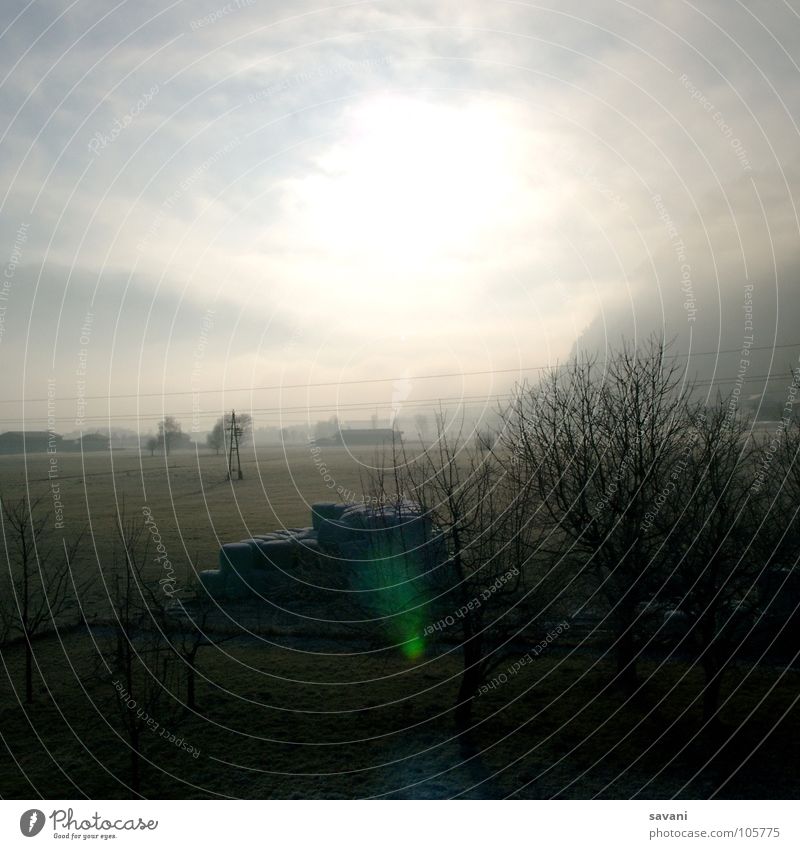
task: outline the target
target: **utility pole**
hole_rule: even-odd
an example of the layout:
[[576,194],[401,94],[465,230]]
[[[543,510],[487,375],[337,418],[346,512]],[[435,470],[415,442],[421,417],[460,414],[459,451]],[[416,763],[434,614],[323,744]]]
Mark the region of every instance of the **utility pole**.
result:
[[237,468],[237,477],[239,480],[243,479],[240,460],[239,449],[239,440],[243,433],[243,429],[236,424],[235,410],[232,410],[230,422],[228,429],[229,445],[228,474],[228,480],[233,480],[233,458],[235,453]]

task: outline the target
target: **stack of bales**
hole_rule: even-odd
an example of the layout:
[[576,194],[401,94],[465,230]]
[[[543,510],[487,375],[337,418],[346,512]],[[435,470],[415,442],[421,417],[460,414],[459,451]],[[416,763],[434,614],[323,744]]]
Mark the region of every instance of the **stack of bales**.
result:
[[398,505],[371,507],[361,504],[319,503],[312,505],[312,527],[280,530],[222,546],[219,553],[219,569],[202,572],[199,579],[213,597],[238,599],[256,596],[271,598],[288,593],[307,593],[313,589],[335,591],[340,588],[379,589],[387,582],[387,573],[406,576],[411,579],[431,572],[444,558],[440,536],[432,532],[429,521],[414,504],[406,502]]
[[338,544],[341,556],[351,564],[352,573],[360,586],[379,586],[386,579],[379,574],[380,570],[391,572],[396,577],[402,574],[412,577],[426,572],[431,566],[431,550],[433,546],[430,523],[415,504],[402,503],[389,506],[369,507],[362,505],[351,505],[343,513],[339,521],[346,529],[347,536]]
[[224,544],[219,550],[219,569],[200,572],[200,580],[211,596],[219,598],[239,599],[254,596],[272,597],[292,588],[304,563],[319,557],[319,546],[312,528],[284,530],[256,536],[239,542]]

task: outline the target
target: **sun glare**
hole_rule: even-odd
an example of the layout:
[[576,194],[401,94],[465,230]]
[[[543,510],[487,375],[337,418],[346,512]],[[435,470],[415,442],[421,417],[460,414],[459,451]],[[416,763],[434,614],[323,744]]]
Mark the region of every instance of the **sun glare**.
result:
[[321,173],[304,181],[304,204],[311,217],[314,236],[335,252],[349,256],[367,251],[387,261],[415,266],[460,252],[484,232],[503,224],[505,206],[514,184],[509,163],[511,130],[498,114],[488,105],[444,106],[408,97],[384,96],[362,103],[349,114],[344,136],[317,162]]

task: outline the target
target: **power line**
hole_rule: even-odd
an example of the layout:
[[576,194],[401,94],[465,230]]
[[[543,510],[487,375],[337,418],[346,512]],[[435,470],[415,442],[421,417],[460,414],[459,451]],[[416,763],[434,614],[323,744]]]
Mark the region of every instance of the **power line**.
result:
[[[336,387],[348,385],[361,385],[412,380],[425,380],[542,371],[568,367],[570,362],[557,365],[545,365],[463,372],[456,372],[413,376],[385,377],[289,384],[278,384],[259,386],[194,390],[180,390],[160,392],[89,395],[52,398],[42,397],[32,398],[0,399],[0,403],[31,403],[53,401],[101,400],[161,397],[194,396],[208,394]],[[729,349],[670,355],[663,359],[672,359],[741,353],[742,347]],[[800,347],[800,342],[777,345],[749,347],[748,352],[767,350],[771,351],[788,348]],[[598,361],[596,365],[606,365],[607,361]]]
[[[277,414],[284,415],[304,413],[353,412],[380,409],[393,409],[392,401],[381,402],[368,401],[345,404],[284,407],[249,408],[248,412],[252,415],[259,414]],[[513,392],[491,395],[473,395],[433,397],[404,402],[403,409],[428,408],[433,405],[441,405],[451,407],[456,405],[468,408],[483,406],[493,403],[512,400],[517,397]],[[788,375],[774,374],[723,378],[711,381],[696,382],[693,386],[699,389],[735,383],[742,383],[788,379]],[[145,414],[130,413],[100,416],[83,416],[82,421],[101,423],[114,420],[160,421],[164,417],[163,413],[151,413]],[[196,410],[175,412],[174,416],[191,416],[204,419],[220,418],[219,411],[204,412]],[[26,417],[23,421],[30,422],[48,421],[57,422],[73,422],[75,417]],[[22,422],[21,418],[0,419],[0,424]],[[465,400],[473,403],[464,404]]]

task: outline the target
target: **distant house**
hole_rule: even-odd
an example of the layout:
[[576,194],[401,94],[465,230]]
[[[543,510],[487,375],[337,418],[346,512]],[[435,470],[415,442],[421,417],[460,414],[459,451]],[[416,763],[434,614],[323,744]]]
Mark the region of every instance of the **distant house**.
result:
[[62,435],[46,431],[8,431],[0,435],[0,454],[44,453],[51,449],[56,451],[62,448],[63,440]]
[[76,439],[68,440],[64,440],[63,445],[64,449],[70,451],[80,451],[84,452],[93,451],[104,451],[109,449],[110,441],[108,437],[98,433],[84,435]]
[[346,428],[338,430],[332,437],[318,440],[319,445],[338,445],[348,447],[354,446],[390,444],[394,440],[399,441],[402,436],[402,432],[391,428]]

